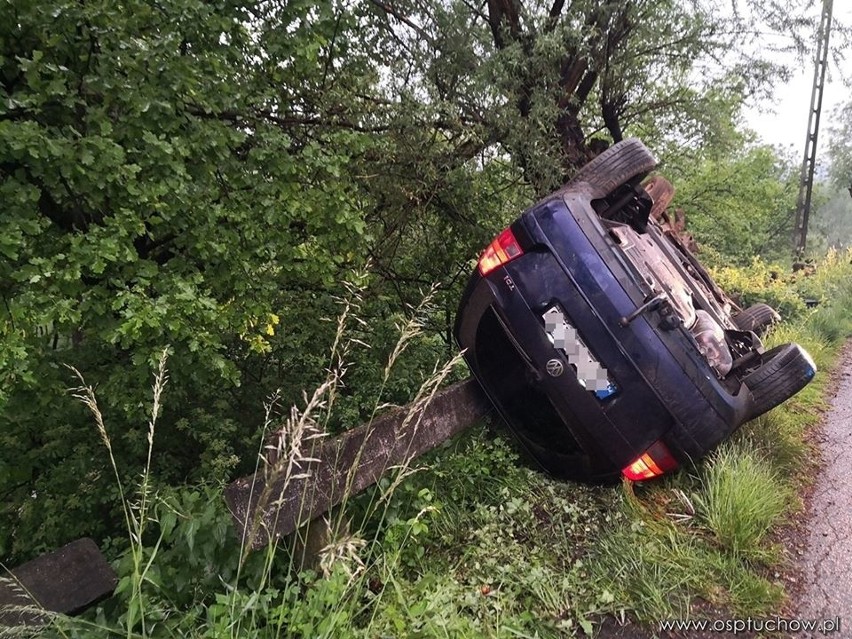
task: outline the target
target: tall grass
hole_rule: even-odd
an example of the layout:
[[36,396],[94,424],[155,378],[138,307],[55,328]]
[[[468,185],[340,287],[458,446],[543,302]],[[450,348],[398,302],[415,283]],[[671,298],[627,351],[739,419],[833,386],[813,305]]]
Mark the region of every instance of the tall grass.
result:
[[132,567],[128,574],[122,575],[115,592],[129,591],[128,603],[124,623],[128,639],[134,636],[134,629],[138,623],[142,638],[149,635],[148,608],[145,583],[154,583],[150,578],[150,572],[163,536],[157,536],[152,549],[146,547],[145,538],[148,527],[152,521],[151,512],[153,498],[150,482],[150,473],[157,419],[162,408],[162,395],[168,380],[166,365],[168,357],[167,347],[160,354],[152,388],[152,399],[151,412],[147,427],[147,454],[134,497],[129,496],[126,482],[122,477],[114,456],[109,434],[93,388],[85,383],[83,375],[76,368],[70,367],[81,384],[72,390],[72,395],[87,407],[92,414],[97,430],[108,453],[111,467],[114,473],[129,540],[129,549]]
[[740,439],[735,443],[727,443],[721,446],[701,469],[700,478],[700,488],[694,499],[697,515],[724,548],[735,556],[755,559],[763,557],[762,543],[767,533],[787,509],[792,497],[791,492],[765,457],[747,440]]
[[[346,480],[343,498],[339,506],[323,518],[313,521],[297,534],[296,553],[273,542],[266,547],[261,583],[251,585],[255,593],[263,592],[274,584],[273,571],[282,550],[287,558],[285,569],[292,579],[315,594],[330,590],[331,598],[289,602],[293,609],[287,614],[276,614],[275,636],[294,626],[300,627],[296,635],[315,637],[345,637],[357,616],[365,614],[358,594],[370,589],[369,579],[391,582],[402,552],[415,536],[430,509],[427,505],[406,522],[391,552],[381,552],[381,541],[388,527],[388,509],[398,487],[416,470],[412,465],[414,454],[409,452],[400,464],[385,471],[386,480],[360,500],[361,523],[353,527],[347,506],[353,497],[352,488],[358,464],[372,442],[368,436],[358,451],[350,468],[344,469]],[[367,345],[348,337],[350,322],[361,323],[357,315],[363,286],[350,285],[341,303],[343,308],[338,320],[326,379],[306,401],[303,409],[292,408],[282,427],[276,430],[264,458],[267,489],[260,497],[243,551],[245,562],[259,527],[264,525],[264,510],[275,505],[268,490],[277,481],[276,490],[290,481],[304,477],[299,471],[313,458],[304,452],[306,443],[321,437],[333,411],[333,405],[348,366],[347,356],[352,345]],[[421,304],[411,310],[407,319],[397,324],[398,338],[386,361],[368,425],[384,407],[383,393],[395,365],[413,340],[419,336],[434,290],[424,296]],[[418,428],[424,411],[457,362],[453,359],[438,365],[421,385],[410,405],[401,428]],[[267,610],[254,611],[244,628],[240,624],[242,612],[236,605],[240,598],[233,596],[230,616],[236,623],[234,637],[245,631],[256,633],[269,622]],[[376,593],[370,605],[375,614],[385,591],[383,587]],[[310,569],[300,578],[300,571],[312,565],[320,571],[317,577]],[[370,624],[369,616],[362,623]]]
[[[350,492],[355,472],[348,472],[343,503],[323,518],[309,523],[289,540],[277,540],[274,535],[277,495],[294,481],[304,479],[316,445],[324,438],[348,365],[350,348],[367,345],[349,336],[352,324],[361,325],[358,315],[365,278],[356,278],[342,299],[325,380],[281,417],[281,395],[274,395],[266,402],[263,435],[256,471],[265,478],[256,508],[235,540],[221,537],[222,505],[154,492],[150,472],[158,416],[162,408],[167,380],[167,350],[162,353],[154,378],[151,417],[147,426],[148,449],[140,478],[128,481],[116,463],[108,428],[94,392],[77,369],[73,369],[80,385],[71,391],[91,412],[113,470],[128,533],[127,550],[118,565],[120,579],[114,600],[96,619],[58,620],[52,630],[65,635],[148,637],[171,636],[262,637],[266,636],[345,637],[360,629],[386,625],[385,600],[400,604],[397,597],[405,588],[402,576],[411,557],[422,558],[422,553],[408,548],[419,543],[438,510],[426,488],[397,498],[398,491],[420,469],[413,464],[415,453],[409,449],[400,464],[387,469],[380,484],[358,498]],[[387,356],[370,421],[385,407],[383,393],[398,360],[421,332],[434,290],[397,325],[398,340]],[[459,361],[457,357],[434,367],[410,403],[402,429],[420,429],[422,414]],[[191,563],[175,549],[183,552],[211,554],[219,564],[204,566],[215,574],[188,578],[189,584],[178,587],[161,580],[166,560]],[[208,531],[198,530],[198,521],[215,522],[215,539],[207,539]],[[352,471],[370,444],[369,436],[357,456]],[[260,552],[251,552],[261,538],[269,541]],[[213,492],[213,499],[221,500],[221,489]],[[358,524],[352,525],[352,513],[357,513]],[[210,520],[209,510],[221,513]]]

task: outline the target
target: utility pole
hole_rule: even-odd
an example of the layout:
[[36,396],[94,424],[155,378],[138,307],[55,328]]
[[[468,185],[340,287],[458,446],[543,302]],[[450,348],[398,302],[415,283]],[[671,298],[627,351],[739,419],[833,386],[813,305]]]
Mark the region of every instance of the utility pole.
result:
[[828,54],[833,0],[824,0],[822,16],[817,39],[817,53],[804,156],[801,171],[799,192],[797,202],[793,242],[796,255],[801,256],[805,251],[814,175],[818,135]]

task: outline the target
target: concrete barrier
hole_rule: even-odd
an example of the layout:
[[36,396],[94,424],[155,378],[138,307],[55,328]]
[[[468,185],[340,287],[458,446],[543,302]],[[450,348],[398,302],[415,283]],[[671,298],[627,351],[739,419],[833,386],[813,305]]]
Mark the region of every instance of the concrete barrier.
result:
[[52,613],[76,614],[113,593],[117,582],[116,574],[101,553],[94,541],[87,537],[72,542],[57,550],[38,557],[11,570],[0,571],[0,628],[40,627],[49,622]]
[[[237,527],[254,548],[260,548],[276,538],[293,532],[300,526],[318,517],[342,501],[346,495],[357,494],[376,482],[387,469],[423,454],[483,418],[491,409],[491,404],[475,380],[470,378],[437,393],[421,413],[407,420],[411,407],[400,408],[378,418],[371,423],[348,430],[336,438],[318,441],[310,455],[314,460],[299,472],[308,476],[287,482],[281,479],[269,487],[263,473],[240,478],[225,488],[225,499]],[[265,504],[259,503],[264,490],[269,498]]]

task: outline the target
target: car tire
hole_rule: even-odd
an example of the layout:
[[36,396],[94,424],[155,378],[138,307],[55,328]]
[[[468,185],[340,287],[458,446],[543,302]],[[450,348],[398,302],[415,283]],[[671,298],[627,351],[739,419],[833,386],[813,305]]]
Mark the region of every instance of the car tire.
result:
[[591,198],[602,198],[608,195],[621,185],[630,180],[636,178],[642,179],[657,166],[656,159],[639,139],[633,138],[628,138],[607,149],[580,169],[566,185],[566,189],[584,184],[591,187]]
[[783,344],[768,351],[762,356],[765,364],[745,377],[743,381],[752,393],[753,401],[749,420],[769,411],[797,393],[811,381],[816,372],[816,366],[808,353],[799,344]]
[[780,321],[782,317],[770,306],[763,303],[758,303],[747,308],[732,318],[734,323],[738,329],[745,331],[752,331],[760,335],[764,334],[769,326]]

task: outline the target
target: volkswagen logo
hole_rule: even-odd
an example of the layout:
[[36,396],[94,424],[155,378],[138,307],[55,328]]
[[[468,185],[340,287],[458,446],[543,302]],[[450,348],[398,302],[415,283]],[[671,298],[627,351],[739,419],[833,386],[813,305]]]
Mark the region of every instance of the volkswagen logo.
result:
[[555,358],[549,360],[546,364],[546,370],[549,375],[553,377],[557,377],[561,375],[564,371],[564,366],[561,360]]

